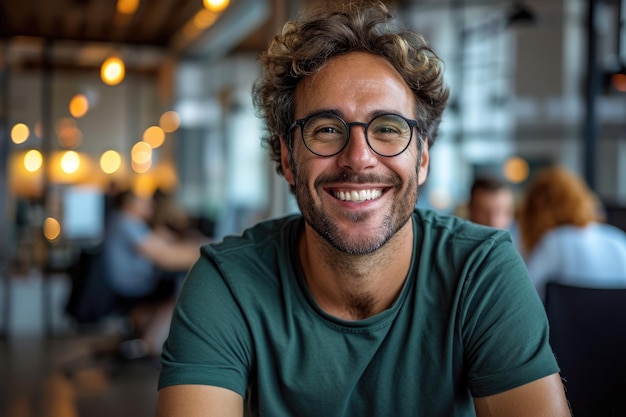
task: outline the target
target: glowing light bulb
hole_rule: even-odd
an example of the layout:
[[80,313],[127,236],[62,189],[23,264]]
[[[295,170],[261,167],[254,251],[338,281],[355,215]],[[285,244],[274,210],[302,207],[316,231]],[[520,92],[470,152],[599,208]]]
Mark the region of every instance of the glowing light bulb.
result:
[[43,157],[41,153],[37,150],[29,150],[25,155],[23,160],[25,169],[29,172],[36,172],[42,167],[43,163]]
[[118,84],[122,82],[124,78],[125,74],[125,69],[124,62],[118,56],[113,56],[106,59],[102,65],[101,70],[101,79],[105,84],[113,86]]
[[44,235],[48,240],[52,241],[58,238],[61,232],[61,226],[58,220],[52,217],[49,217],[45,219],[43,226],[43,231]]
[[10,135],[12,140],[15,144],[19,144],[23,143],[28,139],[30,132],[28,126],[22,123],[17,123],[12,127]]
[[220,12],[226,9],[229,5],[230,1],[228,0],[203,0],[203,4],[206,9],[213,12]]
[[527,161],[520,157],[511,157],[504,163],[503,170],[504,175],[506,179],[513,183],[521,183],[527,179],[529,174],[530,169]]
[[149,144],[153,148],[151,149],[156,149],[160,147],[164,143],[165,137],[165,132],[161,127],[157,126],[151,126],[145,130],[143,137],[143,141]]
[[70,101],[69,108],[70,114],[75,118],[80,118],[84,116],[88,112],[89,108],[89,103],[87,97],[83,94],[75,94]]
[[61,161],[61,167],[63,171],[68,174],[72,174],[78,170],[80,166],[80,158],[77,152],[73,151],[68,151],[63,154]]
[[174,111],[167,111],[161,115],[159,121],[159,125],[163,130],[163,131],[167,133],[171,133],[175,131],[179,128],[180,124],[180,117],[178,113]]
[[116,172],[120,169],[121,165],[121,157],[119,153],[113,150],[108,150],[103,153],[100,158],[100,166],[103,172],[107,174],[111,174]]

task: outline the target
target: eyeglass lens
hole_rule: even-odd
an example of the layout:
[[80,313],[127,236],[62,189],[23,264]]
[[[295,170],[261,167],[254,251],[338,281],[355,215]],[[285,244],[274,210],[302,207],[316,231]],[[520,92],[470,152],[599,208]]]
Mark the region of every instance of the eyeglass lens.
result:
[[[308,119],[302,128],[303,137],[306,145],[312,152],[321,156],[328,156],[336,154],[343,148],[349,137],[349,126],[354,125],[366,126],[364,123],[347,123],[337,116],[330,114],[319,114]],[[412,130],[408,122],[400,116],[392,114],[384,114],[373,119],[367,124],[366,134],[370,146],[376,153],[386,156],[393,156],[402,152],[407,146],[411,139]]]

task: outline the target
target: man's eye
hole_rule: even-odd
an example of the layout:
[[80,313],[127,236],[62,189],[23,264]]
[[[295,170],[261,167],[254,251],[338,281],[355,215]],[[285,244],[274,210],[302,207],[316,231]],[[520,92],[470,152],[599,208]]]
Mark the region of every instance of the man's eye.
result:
[[331,126],[324,126],[326,127],[321,127],[317,129],[316,128],[316,133],[328,134],[339,133],[341,132],[336,128]]

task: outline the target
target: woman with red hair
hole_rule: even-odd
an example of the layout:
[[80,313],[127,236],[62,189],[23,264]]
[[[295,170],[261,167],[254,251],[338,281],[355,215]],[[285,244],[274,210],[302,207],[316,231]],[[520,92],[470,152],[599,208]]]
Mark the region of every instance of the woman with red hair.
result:
[[599,201],[580,177],[562,167],[552,166],[538,171],[527,188],[520,204],[519,217],[520,236],[522,249],[531,278],[539,294],[543,299],[546,283],[550,281],[573,285],[591,287],[626,287],[626,233],[616,227],[604,223],[600,220]]

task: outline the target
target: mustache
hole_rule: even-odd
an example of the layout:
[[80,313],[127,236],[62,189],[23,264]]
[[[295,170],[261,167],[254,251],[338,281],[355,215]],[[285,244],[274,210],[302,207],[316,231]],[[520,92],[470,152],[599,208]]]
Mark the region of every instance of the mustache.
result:
[[395,186],[401,186],[401,179],[396,175],[385,175],[385,176],[370,174],[359,174],[350,172],[346,170],[341,171],[333,174],[321,175],[317,178],[314,185],[317,187],[337,183],[369,184],[375,184],[377,183]]

